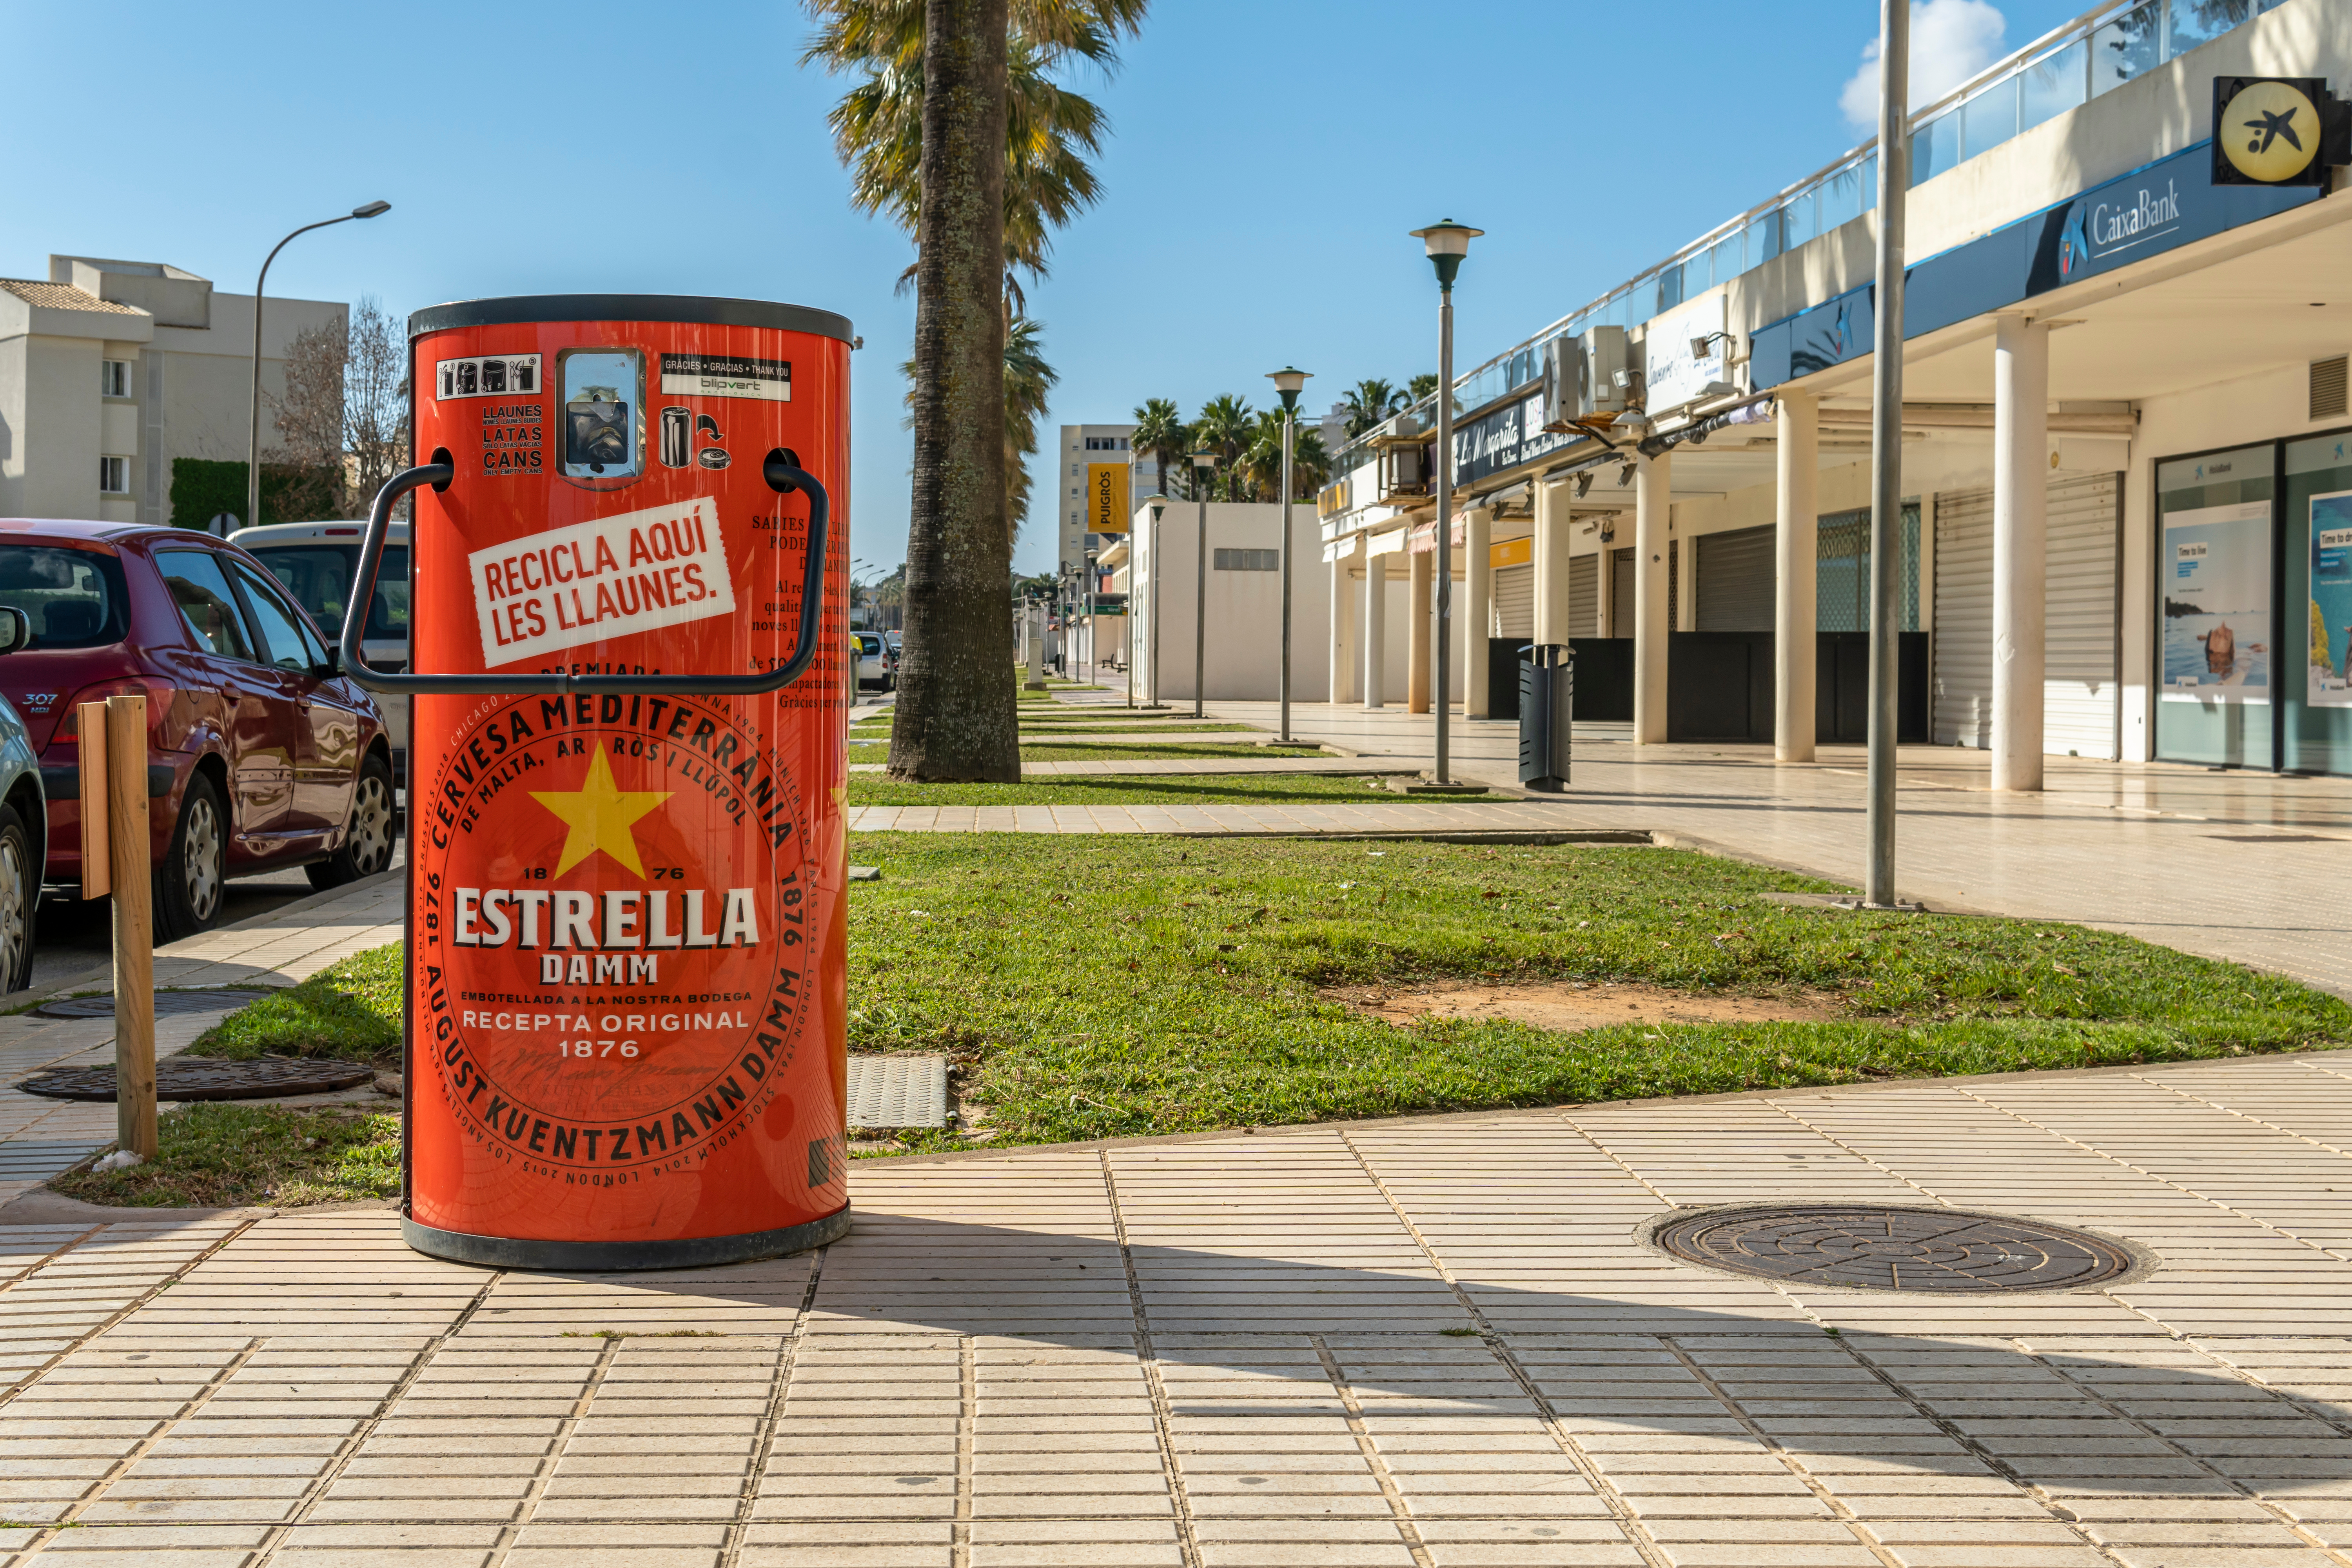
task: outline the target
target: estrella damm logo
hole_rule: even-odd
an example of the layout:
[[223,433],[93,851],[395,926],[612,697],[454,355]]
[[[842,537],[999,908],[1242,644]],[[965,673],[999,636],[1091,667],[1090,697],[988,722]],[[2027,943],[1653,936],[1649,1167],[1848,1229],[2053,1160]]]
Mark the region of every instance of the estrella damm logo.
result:
[[2213,184],[2221,184],[2298,185],[2324,184],[2327,166],[2322,157],[2327,116],[2334,104],[2321,79],[2217,77],[2214,80]]
[[724,700],[573,695],[488,701],[466,721],[419,804],[421,878],[415,911],[417,1047],[464,1134],[523,1172],[563,1184],[610,1186],[696,1170],[771,1107],[797,1049],[809,991],[811,888],[801,796],[778,756]]

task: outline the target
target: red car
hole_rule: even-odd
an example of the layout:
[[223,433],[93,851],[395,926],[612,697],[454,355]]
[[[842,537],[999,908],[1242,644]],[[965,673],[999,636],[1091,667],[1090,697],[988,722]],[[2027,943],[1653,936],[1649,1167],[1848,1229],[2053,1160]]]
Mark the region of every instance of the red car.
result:
[[329,888],[384,869],[393,856],[394,809],[389,742],[374,700],[341,672],[338,656],[268,570],[240,549],[190,530],[81,521],[0,520],[0,603],[24,611],[33,629],[29,646],[0,661],[0,688],[25,720],[48,797],[46,882],[75,885],[82,873],[76,704],[137,691],[148,696],[154,925],[159,942],[195,933],[217,922],[226,879],[300,864],[315,887]]

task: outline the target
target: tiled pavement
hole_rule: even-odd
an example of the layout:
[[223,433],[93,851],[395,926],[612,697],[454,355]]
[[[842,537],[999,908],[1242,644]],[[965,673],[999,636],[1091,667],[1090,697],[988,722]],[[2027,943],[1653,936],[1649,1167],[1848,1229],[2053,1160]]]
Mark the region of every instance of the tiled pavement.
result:
[[[0,1557],[9,1568],[289,1564],[423,1568],[1044,1568],[1068,1563],[1210,1568],[2317,1568],[2352,1556],[2352,1056],[2320,1056],[1300,1129],[1185,1141],[856,1164],[856,1228],[822,1255],[690,1275],[539,1276],[463,1268],[408,1253],[381,1210],[0,1234],[0,1356],[30,1378],[0,1410]],[[1637,1244],[1636,1227],[1668,1206],[1783,1195],[1974,1205],[2087,1225],[2152,1247],[2160,1268],[2116,1289],[2000,1299],[1882,1295],[1747,1282],[1671,1262]]]
[[[404,894],[399,876],[386,876],[335,895],[307,900],[265,917],[165,945],[153,955],[156,986],[184,988],[290,984],[354,952],[399,940]],[[65,1101],[26,1095],[10,1086],[47,1067],[107,1065],[112,1061],[112,1020],[48,1020],[20,1014],[0,1017],[0,1204],[5,1204],[113,1141],[117,1113],[112,1104]],[[155,1031],[159,1057],[182,1049],[226,1014],[226,1007],[162,1017]],[[50,988],[56,995],[111,988],[110,973],[100,968]],[[20,1007],[35,998],[20,994],[7,999]]]

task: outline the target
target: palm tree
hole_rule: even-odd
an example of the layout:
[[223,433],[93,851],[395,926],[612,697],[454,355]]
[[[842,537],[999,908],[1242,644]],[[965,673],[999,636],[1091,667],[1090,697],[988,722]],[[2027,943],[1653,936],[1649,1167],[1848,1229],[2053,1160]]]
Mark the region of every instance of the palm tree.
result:
[[[1138,31],[1150,0],[1011,0],[1006,53],[1007,89],[1004,247],[1007,299],[1015,311],[1025,303],[1015,270],[1044,277],[1052,230],[1066,225],[1099,198],[1100,184],[1087,159],[1100,153],[1108,120],[1096,102],[1060,85],[1054,73],[1080,59],[1109,75],[1118,67],[1118,37]],[[922,48],[925,0],[803,0],[821,26],[801,58],[835,72],[855,68],[862,77],[828,115],[840,157],[852,173],[852,202],[858,209],[888,215],[912,234],[920,205],[919,158],[923,82]]]
[[1410,378],[1409,393],[1412,403],[1417,403],[1433,394],[1437,387],[1439,378],[1435,373],[1425,373]]
[[[1284,416],[1278,409],[1259,414],[1252,429],[1250,444],[1241,461],[1242,471],[1251,482],[1253,500],[1279,502]],[[1317,427],[1302,422],[1295,431],[1292,461],[1293,500],[1307,498],[1321,485],[1328,470],[1328,457]]]
[[1231,394],[1210,399],[1191,428],[1200,448],[1216,452],[1226,479],[1226,500],[1238,499],[1238,461],[1249,444],[1255,416],[1244,400]]
[[[1037,421],[1048,405],[1051,389],[1058,381],[1058,373],[1044,361],[1038,344],[1041,324],[1024,315],[1012,318],[1005,342],[1003,379],[1008,543],[1016,542],[1033,488],[1025,460],[1037,452]],[[911,411],[918,363],[911,357],[901,367],[909,385],[907,400]],[[915,420],[910,411],[904,423],[911,429]]]
[[894,777],[930,780],[1018,780],[1018,730],[1003,587],[1010,577],[1009,443],[1020,440],[1007,416],[1006,358],[1017,290],[1005,288],[1014,268],[1043,273],[1048,233],[1095,200],[1097,186],[1085,156],[1099,151],[1104,121],[1097,107],[1055,84],[1049,73],[1075,58],[1111,68],[1118,37],[1137,30],[1149,0],[803,0],[820,26],[803,59],[861,74],[832,117],[838,150],[853,173],[853,201],[866,210],[887,213],[910,230],[917,245],[913,489],[908,547],[906,644],[888,768]]
[[1183,423],[1175,402],[1163,398],[1152,398],[1133,411],[1137,426],[1130,439],[1133,450],[1151,452],[1155,458],[1159,495],[1169,496],[1168,480],[1171,460],[1182,464],[1191,448],[1192,432]]
[[1040,324],[1024,314],[1014,317],[1006,335],[1003,362],[1004,389],[1004,455],[1007,486],[1008,546],[1016,537],[1030,500],[1032,481],[1027,461],[1038,449],[1038,422],[1048,407],[1051,390],[1058,380],[1058,374],[1044,361],[1039,346]]
[[1347,411],[1346,431],[1351,440],[1410,405],[1411,400],[1406,394],[1383,379],[1370,378],[1360,382],[1342,397],[1342,405]]

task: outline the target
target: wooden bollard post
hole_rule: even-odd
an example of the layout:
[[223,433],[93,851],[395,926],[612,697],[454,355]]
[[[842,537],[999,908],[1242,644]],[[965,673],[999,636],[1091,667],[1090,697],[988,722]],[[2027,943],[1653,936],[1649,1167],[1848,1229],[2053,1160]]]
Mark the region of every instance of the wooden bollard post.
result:
[[[107,835],[110,856],[119,1148],[152,1160],[158,1151],[152,962],[146,696],[133,693],[106,699],[104,737]],[[81,751],[89,752],[90,731],[83,728]],[[85,817],[92,802],[84,790]]]

